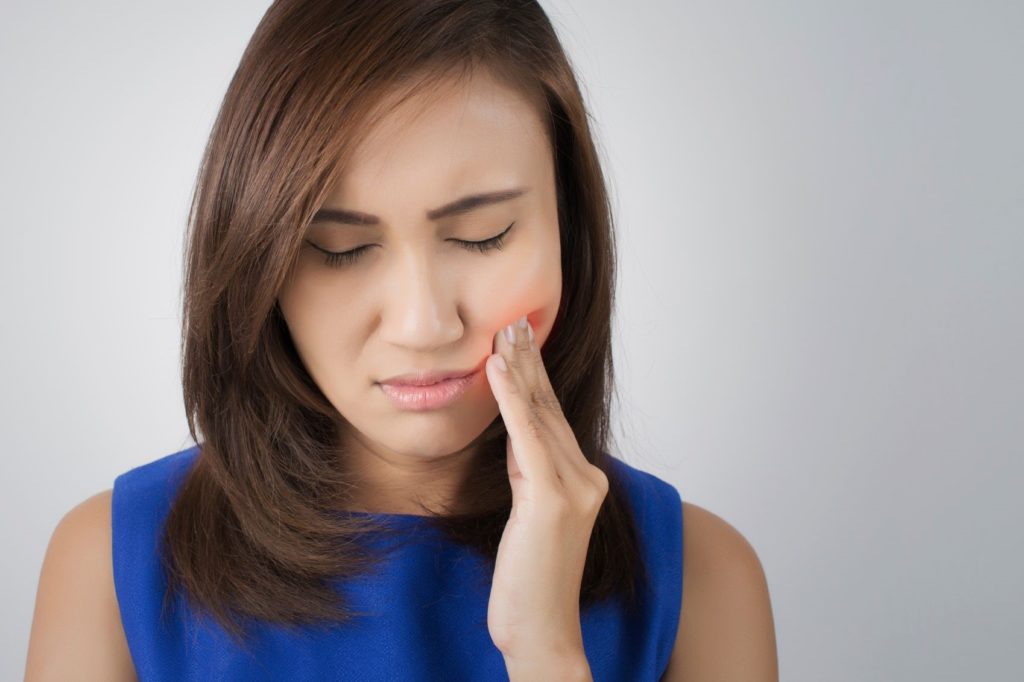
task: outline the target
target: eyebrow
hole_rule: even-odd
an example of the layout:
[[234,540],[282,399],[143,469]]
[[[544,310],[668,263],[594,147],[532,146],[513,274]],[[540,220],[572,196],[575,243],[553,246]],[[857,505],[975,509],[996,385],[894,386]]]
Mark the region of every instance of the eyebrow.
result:
[[[507,190],[469,195],[453,201],[438,208],[427,211],[426,215],[429,220],[436,221],[444,218],[467,213],[481,207],[511,200],[528,192],[529,188],[516,188]],[[314,215],[311,222],[334,222],[347,225],[376,225],[382,222],[380,218],[370,214],[342,209],[321,208]]]

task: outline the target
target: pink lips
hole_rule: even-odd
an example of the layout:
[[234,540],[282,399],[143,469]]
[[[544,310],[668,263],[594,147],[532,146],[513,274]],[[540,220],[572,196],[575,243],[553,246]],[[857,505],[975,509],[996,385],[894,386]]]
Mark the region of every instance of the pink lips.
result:
[[466,370],[459,370],[439,372],[415,372],[394,376],[380,381],[381,384],[419,386],[424,386],[434,384],[444,380],[462,377],[466,376],[474,372],[478,367]]
[[448,374],[449,378],[436,379],[437,375],[433,375],[434,383],[425,383],[431,380],[430,375],[395,377],[379,384],[386,397],[397,407],[404,410],[419,411],[437,409],[453,404],[471,385],[479,373],[479,368],[463,376]]

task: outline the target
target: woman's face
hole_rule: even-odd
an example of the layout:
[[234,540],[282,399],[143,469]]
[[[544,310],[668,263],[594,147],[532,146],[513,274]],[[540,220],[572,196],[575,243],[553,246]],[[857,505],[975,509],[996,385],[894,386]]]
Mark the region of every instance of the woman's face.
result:
[[[498,330],[526,313],[541,345],[550,332],[561,297],[560,242],[552,152],[538,113],[527,99],[482,72],[461,85],[453,82],[407,101],[373,124],[310,226],[299,257],[279,300],[290,333],[308,372],[346,421],[345,444],[352,450],[372,453],[393,464],[434,459],[466,449],[499,413],[482,367]],[[478,369],[466,391],[452,403],[440,408],[413,411],[392,403],[378,382],[405,373]],[[507,192],[506,198],[439,215],[436,210],[464,197]],[[500,247],[482,251],[458,241],[485,241],[505,233]],[[325,252],[343,252],[360,248],[354,259],[331,265]]]

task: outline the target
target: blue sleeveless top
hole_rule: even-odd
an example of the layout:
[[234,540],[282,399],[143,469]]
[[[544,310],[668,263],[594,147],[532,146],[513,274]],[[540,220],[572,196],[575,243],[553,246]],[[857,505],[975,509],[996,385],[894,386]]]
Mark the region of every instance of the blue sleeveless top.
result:
[[[346,583],[346,593],[355,609],[373,614],[339,627],[289,630],[269,623],[254,629],[249,649],[240,649],[211,617],[193,611],[179,593],[161,619],[161,605],[167,582],[156,550],[160,531],[178,486],[200,450],[196,445],[124,472],[114,480],[112,503],[112,548],[115,589],[127,642],[140,682],[296,680],[479,681],[509,680],[503,657],[491,640],[486,625],[490,580],[481,557],[470,550],[451,543],[419,516],[381,513],[399,533],[411,532],[412,538],[389,556],[378,573]],[[657,681],[667,667],[677,633],[682,599],[682,512],[680,495],[673,485],[613,457],[609,459],[624,480],[637,521],[642,553],[650,577],[636,612],[627,612],[618,600],[607,600],[581,611],[581,625],[586,655],[595,681]]]

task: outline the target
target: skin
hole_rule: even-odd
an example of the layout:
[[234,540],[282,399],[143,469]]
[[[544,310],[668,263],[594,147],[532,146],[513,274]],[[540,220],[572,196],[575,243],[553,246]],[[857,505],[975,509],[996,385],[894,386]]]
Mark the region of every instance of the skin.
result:
[[591,679],[580,624],[579,600],[583,571],[593,526],[609,487],[605,473],[587,461],[560,407],[526,316],[495,338],[495,354],[487,360],[487,375],[509,433],[506,443],[507,465],[513,496],[511,513],[498,548],[488,607],[488,626],[492,639],[505,658],[511,680],[533,680],[559,670],[559,679]]
[[[321,248],[340,252],[366,244],[376,245],[361,260],[337,270],[329,268],[315,247],[304,248],[279,299],[287,324],[309,373],[347,421],[347,458],[363,492],[360,509],[401,513],[420,512],[409,500],[446,503],[466,470],[476,438],[500,411],[508,429],[507,453],[514,508],[501,541],[488,608],[488,630],[504,656],[511,680],[592,679],[582,647],[578,600],[585,551],[608,481],[584,458],[552,392],[539,350],[549,333],[560,299],[560,261],[553,167],[541,123],[527,101],[482,74],[466,85],[437,88],[429,98],[410,100],[371,129],[324,206],[377,214],[379,226],[312,225],[307,238]],[[695,504],[684,502],[684,607],[664,682],[773,681],[778,679],[773,623],[765,576],[753,548],[731,525]],[[136,680],[121,621],[111,567],[111,492],[108,488],[72,508],[57,524],[43,560],[26,664],[25,680]],[[449,408],[421,413],[401,412],[387,401],[373,382],[392,375],[418,370],[478,367],[483,370],[470,391]],[[522,197],[435,223],[425,219],[424,212],[468,193],[527,187]],[[449,239],[480,240],[494,236],[515,220],[504,249],[482,253],[466,250]],[[530,324],[504,340],[502,328],[525,314]]]
[[[413,502],[425,490],[431,504],[449,502],[475,451],[474,440],[500,412],[482,372],[462,399],[447,408],[425,412],[404,411],[391,404],[375,382],[405,372],[480,368],[491,353],[495,332],[522,314],[527,314],[541,344],[550,332],[561,298],[560,247],[554,169],[550,146],[534,107],[516,92],[479,73],[468,85],[451,83],[411,99],[371,127],[322,207],[369,213],[380,218],[380,225],[312,224],[306,238],[316,246],[334,253],[374,244],[358,261],[332,269],[321,252],[307,242],[278,301],[295,344],[310,375],[347,422],[344,438],[347,465],[362,494],[357,507],[368,511],[409,513],[421,511]],[[435,222],[426,218],[427,211],[469,194],[526,188],[522,196]],[[450,240],[480,241],[498,235],[514,221],[502,248],[479,253]]]
[[777,648],[769,590],[763,568],[753,547],[740,532],[719,516],[695,504],[683,502],[684,549],[682,609],[673,654],[660,682],[725,682],[735,680],[758,682],[777,682],[779,678]]

